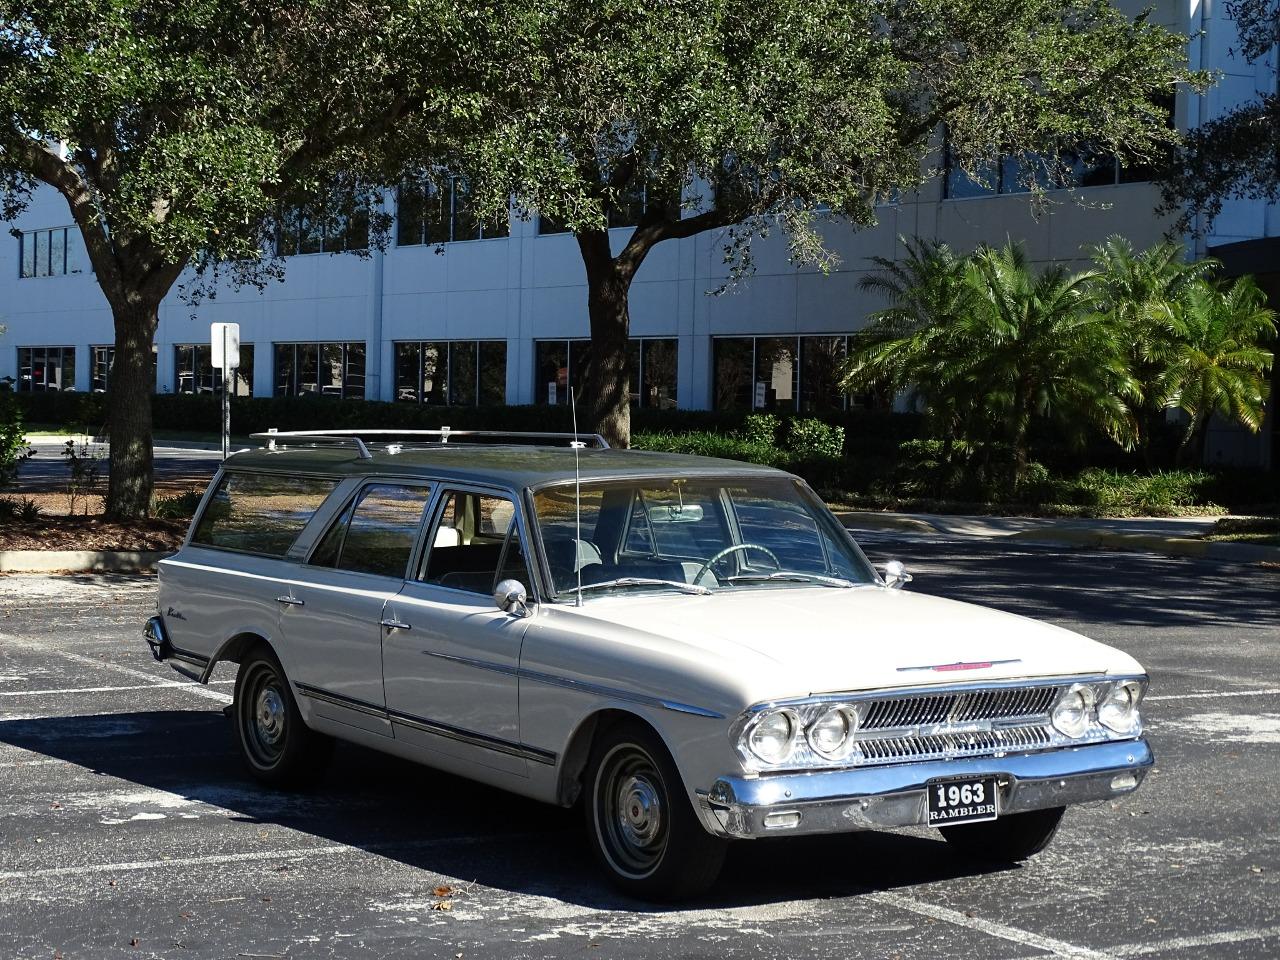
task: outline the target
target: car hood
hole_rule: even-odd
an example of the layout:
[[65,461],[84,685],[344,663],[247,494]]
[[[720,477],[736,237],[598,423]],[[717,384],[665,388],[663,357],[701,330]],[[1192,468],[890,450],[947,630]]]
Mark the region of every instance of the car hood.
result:
[[674,596],[670,593],[595,598],[578,609],[581,614],[695,648],[732,661],[737,669],[755,676],[751,687],[770,691],[765,698],[974,681],[1141,671],[1129,655],[1062,628],[998,610],[912,592],[868,586],[844,589],[825,587],[760,588],[701,596]]

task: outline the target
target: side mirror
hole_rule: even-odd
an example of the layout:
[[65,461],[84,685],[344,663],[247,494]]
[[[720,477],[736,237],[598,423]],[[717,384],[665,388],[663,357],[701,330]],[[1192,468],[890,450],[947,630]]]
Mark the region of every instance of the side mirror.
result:
[[496,607],[514,616],[525,617],[529,612],[526,587],[516,579],[507,579],[498,583],[494,590],[493,597]]
[[890,589],[900,589],[906,584],[911,582],[913,577],[905,571],[903,563],[897,560],[891,560],[884,565],[883,572],[884,585]]

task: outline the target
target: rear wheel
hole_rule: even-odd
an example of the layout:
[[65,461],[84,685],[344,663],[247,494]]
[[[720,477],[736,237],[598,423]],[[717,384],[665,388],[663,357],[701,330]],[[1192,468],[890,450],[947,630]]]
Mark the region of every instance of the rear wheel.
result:
[[1043,851],[1055,835],[1065,811],[1065,806],[1016,814],[981,823],[939,828],[944,838],[960,852],[975,859],[1006,863],[1022,861]]
[[251,773],[262,782],[279,787],[299,786],[314,782],[323,774],[332,746],[330,738],[309,729],[302,718],[282,667],[272,652],[263,646],[252,651],[241,661],[237,675],[232,713],[237,743],[243,760]]
[[651,730],[639,722],[623,722],[607,728],[597,735],[587,770],[587,788],[584,803],[589,841],[599,861],[617,888],[638,898],[668,901],[686,899],[707,890],[718,876],[728,843],[708,833],[699,822],[687,796],[681,778],[663,744]]

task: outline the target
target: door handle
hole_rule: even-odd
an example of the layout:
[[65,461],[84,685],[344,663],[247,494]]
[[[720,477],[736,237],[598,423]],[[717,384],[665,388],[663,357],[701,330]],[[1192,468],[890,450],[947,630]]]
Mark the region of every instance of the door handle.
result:
[[288,606],[303,606],[306,604],[304,600],[288,596],[280,596],[276,598],[279,603]]
[[393,619],[384,619],[380,621],[381,626],[389,630],[402,630],[407,631],[411,629],[411,624],[401,621]]

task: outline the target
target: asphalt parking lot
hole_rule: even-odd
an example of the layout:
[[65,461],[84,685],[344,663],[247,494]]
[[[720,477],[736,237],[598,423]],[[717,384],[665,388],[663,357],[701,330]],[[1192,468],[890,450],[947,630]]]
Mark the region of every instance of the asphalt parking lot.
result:
[[253,785],[237,765],[223,715],[232,676],[224,667],[209,688],[194,687],[148,657],[139,629],[155,605],[152,577],[0,577],[0,955],[27,958],[627,957],[1036,958],[1273,958],[1280,955],[1280,569],[1217,566],[1194,560],[957,540],[901,539],[871,534],[865,542],[872,559],[902,558],[917,577],[912,589],[983,602],[1074,628],[1134,653],[1154,676],[1146,713],[1158,767],[1133,798],[1072,809],[1051,849],[1022,868],[991,870],[960,859],[928,831],[736,845],[712,898],[677,910],[621,900],[600,884],[574,812],[551,809],[355,748],[340,748],[323,787],[306,795],[272,794]]

